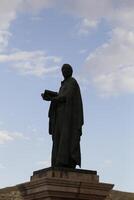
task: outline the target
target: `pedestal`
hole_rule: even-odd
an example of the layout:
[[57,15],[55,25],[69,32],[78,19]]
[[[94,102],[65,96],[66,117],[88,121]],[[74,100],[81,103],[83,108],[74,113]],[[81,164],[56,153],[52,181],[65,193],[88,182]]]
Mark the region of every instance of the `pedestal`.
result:
[[22,191],[22,195],[25,200],[76,200],[74,199],[83,200],[104,200],[108,196],[111,191],[113,187],[113,185],[112,184],[100,183],[99,180],[99,176],[98,176],[96,171],[82,170],[77,169],[73,170],[64,168],[48,168],[46,169],[40,170],[34,172],[32,177],[31,178],[30,182],[20,185],[20,190]]

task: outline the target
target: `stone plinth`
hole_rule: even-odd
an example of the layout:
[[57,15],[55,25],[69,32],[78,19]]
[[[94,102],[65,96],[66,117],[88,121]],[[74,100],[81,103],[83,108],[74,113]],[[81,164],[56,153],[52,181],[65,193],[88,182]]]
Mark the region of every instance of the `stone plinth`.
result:
[[[35,171],[29,182],[18,185],[13,187],[1,189],[0,192],[0,200],[105,200],[109,195],[113,187],[113,185],[112,184],[100,183],[99,180],[99,176],[98,176],[96,171],[83,170],[79,170],[79,169],[74,170],[63,168],[46,168],[46,169]],[[110,199],[112,198],[108,198],[106,199]]]
[[73,200],[77,199],[82,200],[104,200],[109,194],[113,187],[113,185],[99,182],[99,176],[98,176],[96,171],[82,170],[72,170],[64,168],[48,168],[43,170],[35,171],[33,174],[29,183],[24,184],[26,185],[21,185],[20,189],[23,191],[23,195],[24,199],[29,200],[66,200],[68,199]]

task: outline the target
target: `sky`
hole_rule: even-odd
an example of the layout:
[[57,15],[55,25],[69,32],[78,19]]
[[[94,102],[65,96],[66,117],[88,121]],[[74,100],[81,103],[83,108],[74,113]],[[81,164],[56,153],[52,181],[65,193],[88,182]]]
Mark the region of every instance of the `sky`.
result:
[[15,185],[24,182],[29,181],[33,171],[41,169],[50,166],[52,144],[51,137],[48,133],[48,115],[49,103],[42,100],[40,94],[46,89],[58,91],[60,83],[63,79],[61,73],[61,67],[64,63],[68,63],[72,65],[74,71],[73,75],[79,83],[82,95],[84,110],[84,119],[83,134],[81,138],[82,169],[97,170],[101,182],[116,184],[113,189],[134,192],[134,172],[133,174],[134,164],[133,154],[134,150],[134,125],[133,121],[134,111],[134,27],[134,0],[58,0],[0,0],[0,89],[1,93],[0,104],[0,188]]

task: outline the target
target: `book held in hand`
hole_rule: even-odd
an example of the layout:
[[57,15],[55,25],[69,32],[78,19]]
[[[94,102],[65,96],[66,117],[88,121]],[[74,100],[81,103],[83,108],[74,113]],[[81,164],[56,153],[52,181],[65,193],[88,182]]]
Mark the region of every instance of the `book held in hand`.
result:
[[54,97],[58,96],[58,93],[53,91],[47,90],[46,89],[42,95],[43,99],[49,101],[51,101]]

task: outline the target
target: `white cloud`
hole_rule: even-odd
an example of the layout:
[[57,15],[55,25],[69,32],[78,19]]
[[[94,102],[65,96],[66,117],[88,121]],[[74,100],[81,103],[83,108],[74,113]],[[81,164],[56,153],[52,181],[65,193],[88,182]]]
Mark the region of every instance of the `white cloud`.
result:
[[34,11],[36,12],[41,10],[45,8],[51,7],[53,4],[53,0],[10,0],[10,2],[9,4],[9,0],[1,0],[0,3],[0,30],[7,30],[10,26],[12,21],[16,19],[17,15],[18,12],[23,11],[21,12],[28,11]]
[[16,17],[16,12],[18,5],[20,1],[21,0],[12,0],[12,1],[10,4],[8,0],[1,0],[0,3],[0,51],[4,50],[7,46],[8,44],[8,40],[11,35],[10,31],[9,33],[9,28],[11,23]]
[[49,8],[53,6],[55,3],[53,0],[22,0],[20,6],[20,10],[23,11],[27,11],[27,12],[29,11],[34,12],[36,13],[45,8]]
[[121,28],[117,28],[113,30],[111,40],[100,47],[93,53],[89,55],[86,62],[86,66],[93,82],[100,90],[103,95],[110,95],[122,93],[134,93],[134,58],[133,54],[134,44],[134,32],[125,30]]
[[18,51],[11,54],[1,54],[0,57],[0,63],[9,62],[14,70],[18,71],[20,73],[25,75],[26,74],[38,76],[42,76],[42,75],[54,72],[59,68],[58,66],[61,61],[61,59],[60,57],[52,56],[48,56],[43,52],[45,51],[31,51],[33,52],[27,51]]
[[9,141],[12,141],[13,139],[12,135],[11,137],[10,134],[8,132],[3,130],[4,131],[0,131],[0,144],[3,144]]
[[102,1],[94,0],[95,1],[91,0],[68,0],[66,3],[66,0],[58,0],[59,4],[63,7],[61,8],[63,9],[70,13],[74,15],[76,15],[83,18],[83,17],[86,18],[91,21],[97,21],[111,13],[113,10],[113,5],[112,0],[100,0]]
[[95,24],[101,22],[101,20],[105,20],[109,22],[110,24],[115,25],[129,25],[133,26],[134,12],[133,14],[134,4],[133,0],[124,0],[126,1],[118,0],[119,1],[111,0],[100,0],[102,1],[94,0],[95,1],[91,0],[68,0],[66,4],[66,0],[57,0],[57,6],[62,7],[63,10],[67,12],[77,16],[82,19],[82,23],[85,18],[88,23],[85,24],[89,24],[89,22],[92,24],[91,22],[95,22]]
[[0,51],[2,51],[8,46],[8,42],[11,35],[10,30],[11,23],[16,19],[18,12],[27,12],[31,11],[35,13],[36,13],[43,9],[43,8],[47,8],[52,6],[53,4],[53,0],[9,0],[0,0]]
[[16,11],[21,1],[22,0],[12,0],[10,1],[11,3],[10,2],[9,4],[9,0],[1,0],[0,3],[0,29],[2,30],[6,30],[10,27],[10,23],[16,18]]
[[102,1],[94,0],[67,0],[69,1],[63,0],[56,0],[57,4],[56,2],[57,7],[59,7],[62,12],[67,12],[65,13],[71,14],[78,17],[79,21],[79,22],[76,27],[76,35],[77,33],[80,35],[85,36],[89,34],[91,29],[97,28],[97,27],[102,20],[107,18],[107,16],[112,16],[113,12],[115,11],[114,7],[113,0],[100,0]]
[[94,20],[91,21],[86,18],[84,18],[80,23],[78,26],[78,35],[82,36],[81,35],[87,36],[89,34],[90,30],[96,28],[98,23],[97,21],[92,21]]
[[[87,27],[90,28],[95,26],[96,22],[97,21],[101,19],[99,18],[107,14],[105,13],[110,13],[111,7],[111,0],[101,0],[101,3],[96,0],[92,1],[93,0],[73,0],[75,1],[67,0],[69,1],[61,0],[15,0],[11,0],[9,4],[9,0],[1,0],[0,3],[0,31],[3,31],[9,35],[10,33],[9,31],[11,23],[16,19],[18,12],[32,12],[38,14],[39,11],[55,6],[56,7],[61,11],[65,11],[76,15],[81,17],[82,19],[85,18],[82,22],[83,30],[87,31]],[[0,34],[0,41],[4,40],[6,44],[5,48],[7,46],[8,42],[8,38]],[[0,49],[4,49],[3,48],[3,43],[1,48],[1,42],[0,44]]]
[[0,130],[0,144],[4,144],[8,142],[13,141],[17,139],[20,139],[29,140],[29,138],[25,136],[21,133],[17,132],[12,132],[5,130]]
[[0,30],[0,52],[1,52],[8,46],[8,42],[11,35],[11,33],[5,30]]
[[[31,12],[36,13],[36,14],[43,9],[46,9],[54,6],[58,8],[61,12],[64,11],[77,15],[77,16],[82,18],[81,26],[79,32],[81,34],[87,34],[91,28],[97,27],[97,23],[99,19],[107,13],[111,13],[108,11],[111,10],[111,0],[101,0],[101,3],[96,0],[92,1],[93,0],[73,0],[75,1],[67,0],[69,1],[61,0],[37,0],[12,0],[10,1],[11,3],[9,4],[9,0],[1,0],[0,3],[0,50],[2,51],[8,44],[9,36],[11,36],[10,31],[10,27],[12,22],[16,19],[18,12]],[[37,15],[35,16],[38,17]]]

